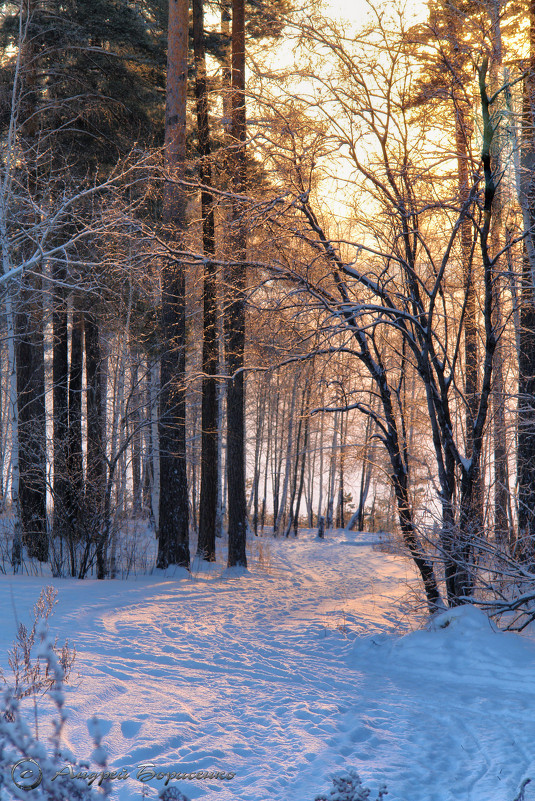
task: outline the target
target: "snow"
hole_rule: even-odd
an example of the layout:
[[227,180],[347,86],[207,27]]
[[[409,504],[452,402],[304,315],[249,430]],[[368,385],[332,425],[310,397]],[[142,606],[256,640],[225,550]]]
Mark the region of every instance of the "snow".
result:
[[[44,582],[58,587],[58,605],[49,622],[52,634],[77,646],[74,675],[65,691],[68,719],[65,743],[80,760],[90,758],[94,747],[87,728],[95,732],[95,715],[110,770],[129,771],[130,778],[112,781],[112,797],[118,801],[156,797],[167,781],[190,799],[229,801],[312,801],[318,793],[329,791],[332,775],[354,767],[374,796],[383,780],[388,784],[388,801],[513,801],[524,778],[535,775],[535,644],[529,636],[497,632],[482,612],[467,606],[439,614],[425,625],[415,612],[417,579],[409,561],[379,546],[379,535],[328,531],[323,541],[308,531],[295,540],[265,538],[252,542],[249,570],[227,571],[222,564],[194,563],[193,576],[168,571],[106,582],[0,575],[2,669],[9,674],[6,652],[15,635],[16,621],[31,622],[30,611]],[[220,778],[169,778],[169,773],[217,772]],[[526,787],[525,801],[535,800],[534,782]],[[143,785],[135,776],[161,774]],[[46,722],[41,712],[40,735]]]

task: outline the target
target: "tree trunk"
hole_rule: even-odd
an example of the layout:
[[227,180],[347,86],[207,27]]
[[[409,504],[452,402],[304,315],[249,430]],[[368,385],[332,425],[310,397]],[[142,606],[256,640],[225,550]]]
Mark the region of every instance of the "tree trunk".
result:
[[303,416],[305,400],[306,388],[303,392],[299,413],[299,420],[297,430],[297,434],[295,446],[294,461],[291,484],[290,498],[288,519],[285,534],[288,538],[294,522],[294,504],[297,491],[298,475],[300,462],[301,442],[301,434],[303,426]]
[[306,403],[303,411],[305,415],[304,426],[303,444],[302,449],[300,475],[294,518],[294,536],[297,537],[299,524],[299,517],[301,501],[304,487],[305,477],[305,470],[307,461],[309,441],[310,419],[310,400],[312,380],[309,378],[307,382],[307,392]]
[[[245,485],[245,381],[244,370],[246,262],[247,254],[247,237],[242,205],[236,197],[232,200],[231,215],[231,251],[234,261],[229,264],[227,280],[230,300],[226,318],[227,327],[226,335],[229,376],[227,402],[227,469],[228,491],[228,566],[246,566],[246,531],[247,527]],[[232,161],[233,190],[237,197],[246,192],[246,166],[245,47],[245,13],[244,0],[232,0],[232,107],[232,134],[234,150]]]
[[260,379],[258,383],[257,390],[255,438],[254,464],[253,477],[250,496],[247,506],[247,512],[250,513],[251,507],[253,508],[253,527],[254,535],[258,537],[259,511],[259,490],[261,467],[261,448],[263,440],[267,386],[265,380]]
[[350,522],[347,527],[347,530],[351,530],[352,526],[356,525],[357,530],[361,532],[364,530],[364,517],[365,507],[370,485],[372,470],[372,464],[370,452],[370,440],[374,426],[372,418],[368,417],[366,424],[364,450],[362,462],[359,501],[358,506]]
[[347,434],[347,414],[340,413],[340,443],[339,466],[339,488],[337,509],[336,516],[336,527],[340,529],[345,527],[344,490],[344,477],[345,473],[344,469],[345,463],[345,450]]
[[333,434],[329,470],[328,492],[327,503],[327,511],[325,524],[327,529],[332,529],[334,522],[334,501],[336,477],[336,468],[338,444],[338,427],[339,411],[334,411]]
[[[465,305],[464,336],[465,382],[464,390],[465,398],[466,451],[470,459],[474,450],[474,428],[479,406],[479,373],[478,350],[477,299],[474,279],[473,230],[470,218],[466,214],[461,224],[461,234],[460,238]],[[456,138],[459,202],[461,206],[468,202],[470,192],[469,171],[469,141],[471,133],[469,125],[471,111],[462,97],[455,100],[455,132]],[[483,492],[481,475],[478,475],[473,491],[471,513],[473,530],[480,530],[482,525]]]
[[[505,411],[504,346],[503,342],[502,299],[503,283],[502,276],[505,272],[503,254],[493,265],[493,309],[494,315],[493,324],[497,334],[497,342],[494,357],[492,398],[493,414],[494,474],[494,532],[496,541],[505,546],[510,539],[508,511],[509,499],[509,486],[507,452],[507,433]],[[492,90],[496,91],[505,83],[506,77],[503,73],[503,57],[499,10],[495,1],[491,6],[493,54],[491,69]],[[504,203],[502,183],[498,181],[493,203],[493,214],[490,234],[492,253],[495,260],[505,243],[503,208]],[[499,177],[503,174],[504,167],[501,150],[503,144],[495,135],[493,139],[492,154],[495,174]]]
[[281,402],[280,385],[280,377],[277,371],[276,386],[274,394],[274,423],[272,429],[272,443],[271,476],[273,499],[273,532],[276,536],[276,521],[278,517],[281,477],[283,446],[284,417],[285,399]]
[[158,400],[160,392],[160,365],[157,361],[153,361],[150,367],[149,384],[151,448],[152,478],[151,497],[150,501],[151,507],[151,514],[154,525],[155,532],[159,532],[159,510],[160,488],[160,458],[159,437],[158,414],[159,410],[158,405]]
[[[217,502],[216,525],[216,537],[222,538],[224,531],[224,515],[223,484],[226,474],[223,470],[223,444],[224,422],[224,403],[226,387],[226,383],[220,383],[218,389],[217,395],[218,413],[218,435],[217,458]],[[220,349],[222,350],[224,337],[220,336]],[[225,360],[220,356],[219,365]]]
[[82,512],[82,505],[84,491],[83,474],[82,431],[82,381],[83,359],[83,316],[75,301],[72,316],[70,365],[68,387],[68,416],[67,449],[68,498],[67,507],[67,534],[71,563],[71,575],[75,576],[77,571],[76,544],[79,541],[83,528],[87,534],[86,519]]
[[46,449],[45,424],[44,344],[42,326],[42,312],[39,302],[41,294],[37,291],[37,299],[33,294],[36,290],[26,284],[21,293],[17,318],[17,352],[16,357],[18,408],[19,480],[19,506],[23,543],[27,546],[28,555],[46,563],[48,559],[48,545],[46,511]]
[[[22,561],[22,537],[19,504],[20,471],[19,456],[19,419],[17,385],[15,319],[13,297],[13,288],[8,286],[5,297],[5,308],[7,329],[8,349],[9,397],[9,408],[11,443],[11,499],[14,516],[14,523],[13,546],[11,556],[14,572],[18,571]],[[4,262],[4,273],[7,266]]]
[[149,513],[149,517],[152,522],[152,497],[154,481],[153,466],[153,454],[154,446],[152,434],[152,408],[150,388],[151,382],[151,369],[149,361],[147,359],[143,395],[146,412],[145,413],[146,417],[144,423],[142,441],[143,454],[142,459],[142,481],[143,513]]
[[200,161],[201,201],[203,231],[204,269],[203,304],[202,403],[201,424],[202,428],[201,443],[201,478],[198,547],[197,554],[207,561],[215,561],[215,551],[218,487],[218,406],[216,378],[219,352],[217,304],[217,268],[213,260],[215,252],[214,200],[212,192],[211,145],[210,140],[204,35],[203,0],[193,0],[193,26],[198,146]]
[[[68,324],[65,291],[56,283],[53,294],[52,330],[53,336],[52,370],[53,380],[53,454],[54,466],[53,489],[54,514],[53,521],[53,535],[64,539],[68,534],[68,492],[67,455],[68,411]],[[65,278],[65,269],[56,267],[52,276],[58,282]]]
[[[318,526],[320,518],[323,518],[325,523],[323,512],[323,476],[324,454],[323,448],[324,434],[324,414],[321,414],[321,419],[319,437],[319,448],[320,452],[319,467],[319,493],[317,513]],[[323,396],[321,400],[323,401]]]
[[134,352],[131,370],[132,387],[131,392],[131,398],[132,410],[128,417],[128,423],[131,430],[130,434],[131,442],[132,497],[132,515],[137,518],[141,514],[142,506],[142,464],[141,403],[142,395],[140,385],[140,364],[137,356]]
[[[15,322],[17,340],[16,347],[16,375],[18,406],[18,446],[19,486],[18,499],[22,541],[27,547],[28,555],[44,562],[48,560],[48,543],[46,513],[46,430],[43,320],[40,279],[23,278]],[[20,43],[24,68],[24,90],[19,97],[19,105],[16,112],[22,122],[20,129],[21,139],[28,148],[24,156],[29,170],[23,180],[27,181],[30,194],[35,200],[38,195],[38,180],[35,159],[39,148],[38,139],[39,117],[37,110],[38,69],[34,42],[31,37],[25,37]],[[33,0],[26,0],[21,12],[29,22],[36,8]]]
[[517,551],[519,556],[531,564],[535,564],[535,0],[531,0],[529,6],[530,30],[530,68],[524,82],[520,176],[520,200],[523,213],[524,229],[528,234],[524,241],[524,252],[522,270],[520,310],[520,342],[519,365],[517,478],[518,484],[518,520]]
[[286,507],[291,469],[291,460],[293,445],[293,429],[295,413],[295,407],[299,375],[297,372],[294,378],[289,412],[287,438],[284,480],[276,518],[274,520],[274,537],[278,534],[282,522]]
[[[268,490],[268,469],[270,461],[272,442],[273,441],[272,432],[267,438],[265,453],[262,499],[260,509],[260,528],[262,535],[263,533],[265,524]],[[270,409],[270,399],[271,393],[269,393],[267,398],[268,414]]]
[[102,360],[98,325],[93,314],[86,311],[84,325],[86,361],[87,451],[86,499],[85,508],[95,521],[97,539],[97,578],[101,579],[105,578],[106,548],[107,544],[104,539],[105,522],[103,518],[103,507],[106,483],[106,466],[104,456],[104,422],[102,398]]
[[[186,460],[186,398],[185,375],[186,324],[185,305],[185,266],[178,258],[169,256],[165,261],[162,271],[162,337],[166,348],[161,359],[160,434],[160,484],[158,568],[165,568],[171,563],[189,568],[189,520]],[[186,229],[186,201],[184,188],[175,183],[184,177],[186,154],[186,108],[188,41],[188,0],[170,0],[169,9],[165,136],[165,164],[169,177],[164,186],[164,200],[163,217],[171,244],[180,249]]]

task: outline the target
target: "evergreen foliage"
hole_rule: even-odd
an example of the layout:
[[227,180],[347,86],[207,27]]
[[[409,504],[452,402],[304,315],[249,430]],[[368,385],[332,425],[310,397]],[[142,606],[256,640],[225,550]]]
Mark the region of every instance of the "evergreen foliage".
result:
[[[121,154],[139,139],[151,139],[162,125],[162,91],[165,75],[159,64],[162,41],[155,38],[147,20],[136,6],[124,0],[71,0],[67,3],[52,0],[46,3],[29,4],[24,46],[22,115],[27,139],[40,140],[40,151],[53,142],[53,155],[58,164],[77,164],[81,174],[94,169],[109,169]],[[0,30],[0,47],[6,52],[15,52],[19,44],[19,10],[10,3],[3,3],[4,17]],[[9,109],[9,87],[13,76],[14,56],[6,62],[0,74],[2,107],[0,121],[5,125]]]

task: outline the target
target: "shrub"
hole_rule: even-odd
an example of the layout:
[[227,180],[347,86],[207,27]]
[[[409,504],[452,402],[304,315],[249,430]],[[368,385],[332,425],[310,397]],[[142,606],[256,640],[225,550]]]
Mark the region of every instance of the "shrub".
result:
[[[106,798],[110,794],[111,784],[106,779],[106,756],[100,742],[101,738],[96,721],[92,721],[95,748],[91,760],[99,766],[98,770],[89,769],[89,763],[77,760],[60,742],[66,719],[64,704],[64,669],[62,665],[62,652],[57,650],[56,642],[51,639],[46,621],[52,606],[48,604],[43,607],[46,613],[39,616],[30,632],[32,648],[36,634],[41,642],[34,659],[30,659],[35,669],[26,671],[27,663],[23,654],[29,654],[32,649],[22,650],[22,675],[14,669],[15,676],[24,677],[15,688],[9,687],[0,695],[0,801],[15,799],[27,801],[88,801]],[[30,693],[24,691],[23,687],[29,687],[31,694],[37,686],[41,693],[52,701],[56,714],[52,721],[52,732],[48,748],[39,740],[38,731],[32,732],[21,711],[22,700]],[[21,642],[29,642],[26,633]],[[88,781],[89,774],[96,776],[92,781]]]
[[[360,778],[358,774],[355,770],[349,770],[348,772],[338,776],[333,777],[333,783],[332,787],[327,795],[323,794],[316,797],[315,801],[370,801],[370,796],[371,790],[363,786]],[[379,789],[378,795],[376,801],[381,801],[387,793],[386,785],[382,785]]]
[[[0,679],[6,686],[11,688],[13,696],[19,700],[27,696],[41,694],[52,688],[56,679],[50,672],[48,663],[34,653],[35,639],[37,630],[40,624],[47,621],[56,603],[57,590],[50,585],[41,590],[39,597],[33,608],[33,615],[34,619],[31,628],[27,628],[22,622],[18,623],[16,638],[12,647],[7,653],[12,675],[8,679],[0,668]],[[74,648],[69,647],[68,640],[60,649],[55,640],[51,646],[55,657],[62,669],[63,683],[67,681],[75,660],[76,653]],[[4,713],[9,715],[7,708]]]
[[181,791],[174,787],[167,787],[162,790],[159,797],[162,801],[190,801]]

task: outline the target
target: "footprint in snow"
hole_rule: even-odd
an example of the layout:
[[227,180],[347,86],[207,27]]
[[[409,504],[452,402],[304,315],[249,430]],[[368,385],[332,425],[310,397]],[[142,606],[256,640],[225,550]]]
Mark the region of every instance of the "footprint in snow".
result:
[[129,739],[134,738],[139,732],[141,728],[142,724],[140,721],[130,720],[126,720],[121,723],[121,731],[124,738]]
[[88,730],[92,738],[98,736],[103,737],[107,735],[110,731],[114,722],[104,719],[100,718],[96,716],[87,721]]

